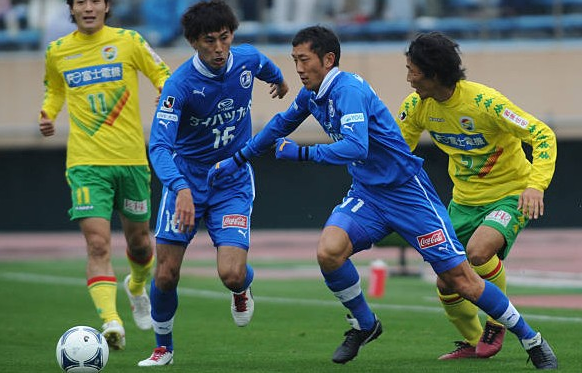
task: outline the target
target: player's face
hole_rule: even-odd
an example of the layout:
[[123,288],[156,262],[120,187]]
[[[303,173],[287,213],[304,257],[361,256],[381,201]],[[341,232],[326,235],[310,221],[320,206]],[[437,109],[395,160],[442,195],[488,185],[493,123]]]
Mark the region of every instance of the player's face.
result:
[[79,32],[86,34],[92,34],[102,29],[105,23],[105,19],[106,15],[109,10],[109,4],[104,1],[106,0],[75,0],[71,9],[71,14],[74,16]]
[[407,62],[406,66],[408,71],[407,74],[407,80],[415,91],[419,95],[421,99],[425,99],[430,97],[434,98],[439,90],[440,85],[436,78],[427,78],[420,69],[419,67],[412,63],[409,57],[407,57]]
[[330,52],[325,55],[322,62],[318,55],[311,50],[311,43],[304,43],[293,47],[292,56],[296,66],[296,70],[305,88],[311,91],[318,92],[319,89],[327,73],[332,69],[335,58],[334,54]]
[[207,65],[214,69],[219,69],[226,65],[234,35],[229,29],[225,28],[220,31],[201,35],[192,43],[192,47],[197,50],[200,58]]

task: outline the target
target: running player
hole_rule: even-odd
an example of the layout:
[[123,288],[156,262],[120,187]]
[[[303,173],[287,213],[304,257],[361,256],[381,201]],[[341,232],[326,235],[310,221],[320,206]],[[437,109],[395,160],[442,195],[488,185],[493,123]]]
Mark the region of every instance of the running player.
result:
[[[554,174],[557,150],[556,137],[548,126],[514,104],[496,90],[475,82],[466,81],[458,44],[441,33],[434,32],[419,35],[412,41],[406,53],[408,74],[407,79],[415,91],[402,102],[398,123],[407,142],[414,151],[423,130],[428,131],[435,145],[449,156],[449,174],[454,184],[453,195],[448,210],[460,242],[466,247],[469,263],[480,276],[495,284],[505,293],[506,289],[506,275],[502,260],[506,258],[519,233],[531,219],[537,219],[544,214],[543,196]],[[494,355],[501,349],[505,333],[505,327],[488,316],[484,331],[479,319],[477,307],[462,297],[439,278],[437,284],[439,297],[448,317],[464,338],[452,352],[442,355],[439,359],[486,358]],[[523,142],[533,147],[533,164],[528,161],[522,147]]]
[[[333,354],[332,362],[345,363],[355,358],[362,346],[378,337],[383,332],[380,321],[367,304],[361,288],[359,275],[349,256],[366,249],[393,231],[397,232],[413,246],[431,266],[441,281],[515,333],[537,368],[543,369],[557,367],[557,360],[548,343],[530,327],[499,288],[478,276],[471,268],[466,259],[464,248],[457,239],[449,216],[422,167],[423,160],[411,153],[388,109],[365,80],[360,75],[339,71],[340,44],[333,32],[323,27],[313,26],[299,31],[294,37],[292,55],[303,87],[288,110],[278,114],[243,148],[232,157],[218,163],[208,175],[214,186],[228,181],[231,173],[239,172],[243,161],[263,153],[276,143],[276,158],[339,165],[345,165],[352,177],[352,185],[342,202],[335,207],[325,225],[317,249],[317,259],[326,284],[336,297],[352,313],[346,317],[352,328],[345,333],[345,339]],[[314,116],[334,143],[301,146],[283,137],[290,134],[310,115]]]
[[173,325],[178,303],[177,288],[181,266],[186,248],[197,232],[202,218],[217,251],[217,269],[224,286],[231,291],[231,310],[236,326],[247,326],[255,309],[250,287],[253,280],[253,268],[246,262],[250,239],[251,214],[254,197],[254,178],[251,166],[247,164],[219,185],[210,188],[207,182],[208,171],[218,161],[233,155],[252,137],[251,112],[252,92],[255,77],[271,84],[271,96],[281,98],[289,91],[280,69],[264,55],[251,45],[231,46],[238,21],[231,8],[223,1],[200,2],[186,10],[181,19],[185,38],[197,52],[180,67],[166,83],[162,95],[162,99],[154,116],[150,141],[150,154],[153,167],[163,185],[162,197],[155,231],[157,259],[154,279],[151,284],[152,317],[157,345],[150,357],[138,363],[139,366],[158,366],[172,364],[174,355]]
[[41,135],[52,136],[55,132],[54,120],[67,100],[70,128],[67,149],[66,177],[71,189],[72,207],[69,211],[71,219],[78,221],[87,245],[87,286],[97,311],[103,322],[103,333],[112,349],[125,348],[125,329],[116,307],[117,281],[111,263],[111,230],[110,221],[114,209],[118,211],[127,243],[126,253],[132,271],[124,280],[124,287],[129,297],[135,322],[140,329],[151,329],[150,307],[145,284],[154,260],[150,238],[149,221],[151,215],[150,188],[150,170],[148,164],[139,106],[137,71],[142,71],[159,91],[170,74],[168,67],[136,31],[107,27],[105,22],[110,10],[110,2],[106,0],[67,0],[72,20],[77,26],[77,30],[49,44],[46,51],[45,95],[39,121]]

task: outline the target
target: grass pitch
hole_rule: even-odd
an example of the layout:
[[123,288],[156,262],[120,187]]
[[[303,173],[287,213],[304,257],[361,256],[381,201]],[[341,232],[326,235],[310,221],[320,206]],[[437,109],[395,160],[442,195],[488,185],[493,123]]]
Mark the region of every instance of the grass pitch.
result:
[[[371,305],[383,323],[384,333],[379,339],[364,347],[356,359],[344,366],[331,363],[331,355],[343,339],[343,334],[349,327],[344,318],[346,311],[327,289],[321,279],[281,280],[256,278],[252,288],[255,298],[255,314],[250,326],[237,328],[231,318],[229,294],[217,278],[183,275],[179,286],[180,302],[174,328],[175,350],[174,365],[160,368],[138,368],[136,362],[149,356],[155,344],[152,331],[142,331],[136,328],[131,317],[128,303],[120,283],[118,290],[118,308],[125,323],[127,338],[126,351],[111,351],[108,363],[103,372],[143,372],[149,370],[173,372],[235,372],[239,373],[310,372],[470,372],[505,373],[536,371],[531,362],[526,364],[527,356],[514,336],[508,333],[503,349],[496,357],[484,360],[437,361],[437,357],[455,348],[452,342],[460,337],[445,318],[432,285],[412,277],[392,277],[388,279],[386,294],[382,299],[370,299]],[[0,363],[0,371],[4,373],[39,372],[60,372],[55,356],[56,342],[63,332],[73,325],[89,325],[100,329],[100,323],[85,287],[84,260],[70,260],[0,263],[0,298],[2,322],[2,348],[4,356]],[[582,333],[582,315],[579,310],[528,308],[519,308],[529,323],[543,334],[551,344],[559,358],[560,372],[579,372],[582,361],[579,344]],[[118,279],[122,279],[129,270],[124,258],[115,258],[114,263]],[[582,294],[582,289],[536,289],[539,294],[549,294],[557,292]],[[531,294],[533,289],[515,287],[510,285],[510,294]],[[257,266],[301,265],[303,263],[252,263]],[[211,265],[215,263],[185,263],[185,267]]]

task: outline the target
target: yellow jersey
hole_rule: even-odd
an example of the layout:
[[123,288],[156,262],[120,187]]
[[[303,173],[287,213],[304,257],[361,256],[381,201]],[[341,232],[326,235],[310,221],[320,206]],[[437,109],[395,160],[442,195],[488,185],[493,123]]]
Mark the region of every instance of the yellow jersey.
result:
[[[554,173],[557,154],[557,146],[555,134],[546,124],[521,109],[496,90],[478,83],[462,80],[457,83],[452,97],[442,103],[430,98],[421,100],[418,94],[412,93],[402,103],[397,121],[404,137],[413,151],[416,147],[422,132],[426,129],[435,145],[449,156],[448,172],[453,182],[453,200],[458,204],[474,206],[491,203],[511,195],[518,195],[527,187],[533,188],[543,191],[548,187]],[[522,146],[522,141],[532,146],[532,163],[528,160]]]
[[53,121],[67,100],[70,128],[67,144],[67,168],[79,165],[148,165],[142,123],[140,115],[138,91],[138,70],[148,77],[154,86],[161,90],[166,80],[170,75],[170,69],[137,32],[130,30],[105,26],[93,35],[88,35],[75,31],[49,44],[46,51],[44,84],[45,92],[42,108]]

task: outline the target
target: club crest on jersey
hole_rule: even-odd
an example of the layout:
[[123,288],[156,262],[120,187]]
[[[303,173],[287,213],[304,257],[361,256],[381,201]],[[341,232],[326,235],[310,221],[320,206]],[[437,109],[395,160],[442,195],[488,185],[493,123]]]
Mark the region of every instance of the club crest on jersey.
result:
[[108,61],[112,61],[116,59],[117,55],[117,47],[115,46],[106,46],[102,48],[101,53],[104,60]]
[[217,104],[217,107],[220,112],[230,111],[233,110],[234,106],[234,100],[230,98],[228,98],[221,101]]
[[474,122],[473,118],[469,117],[461,117],[459,120],[462,128],[469,131],[473,131],[475,128]]
[[402,111],[399,116],[400,121],[404,121],[405,120],[407,116],[407,112],[406,111]]
[[161,110],[164,111],[169,112],[173,112],[173,108],[175,101],[175,97],[171,96],[168,96],[162,101],[162,105]]
[[230,215],[224,215],[222,221],[222,228],[235,228],[248,229],[248,217],[244,215],[236,214],[232,214]]
[[421,236],[417,236],[416,238],[419,245],[420,249],[424,249],[438,245],[446,242],[443,230],[440,229]]
[[245,70],[241,73],[240,78],[240,83],[243,88],[245,88],[245,89],[250,87],[252,82],[252,74],[249,70]]

